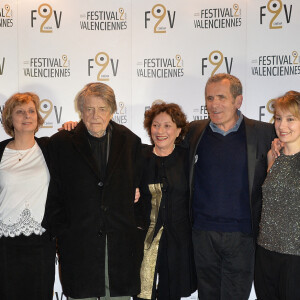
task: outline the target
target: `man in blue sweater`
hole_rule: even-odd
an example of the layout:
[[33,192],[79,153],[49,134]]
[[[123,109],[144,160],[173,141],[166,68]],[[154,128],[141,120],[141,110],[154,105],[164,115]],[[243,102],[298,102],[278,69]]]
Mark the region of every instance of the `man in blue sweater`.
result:
[[261,186],[267,174],[267,153],[275,136],[273,125],[248,119],[239,111],[243,100],[241,83],[238,78],[228,74],[218,74],[211,77],[206,84],[205,93],[206,104],[210,119],[192,122],[187,138],[190,148],[190,184],[191,194],[190,199],[193,223],[193,236],[195,259],[198,281],[198,292],[200,300],[244,300],[248,299],[253,281],[254,265],[255,241],[257,236],[261,210]]

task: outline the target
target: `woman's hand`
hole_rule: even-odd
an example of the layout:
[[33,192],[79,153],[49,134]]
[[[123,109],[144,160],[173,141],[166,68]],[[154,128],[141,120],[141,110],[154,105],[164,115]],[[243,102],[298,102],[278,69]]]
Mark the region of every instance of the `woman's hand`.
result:
[[278,157],[279,155],[280,157],[280,152],[281,148],[285,147],[284,146],[284,143],[282,142],[277,138],[276,138],[272,141],[271,146],[271,150],[270,150],[272,155],[274,159]]
[[64,130],[71,131],[72,129],[76,129],[75,128],[78,124],[78,122],[74,121],[69,121],[64,123],[63,123],[61,128],[58,128],[58,131]]
[[140,196],[140,192],[139,188],[136,188],[135,195],[134,203],[137,203],[139,200]]

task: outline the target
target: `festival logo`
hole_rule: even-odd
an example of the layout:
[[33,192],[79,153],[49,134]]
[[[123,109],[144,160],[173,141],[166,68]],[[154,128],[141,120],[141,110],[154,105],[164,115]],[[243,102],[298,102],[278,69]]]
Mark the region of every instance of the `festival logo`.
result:
[[4,58],[3,56],[2,61],[2,63],[0,58],[0,76],[2,76],[4,72],[5,60],[5,56]]
[[[44,99],[40,101],[40,105],[39,110],[44,120],[44,122],[41,128],[53,128],[53,123],[60,124],[61,122],[62,110],[62,106],[56,106],[55,104],[54,106],[52,101],[48,99]],[[53,113],[54,111],[54,115]]]
[[24,65],[23,69],[24,71],[24,76],[28,77],[49,78],[59,78],[70,77],[70,62],[67,56],[64,54],[60,57],[39,57],[31,58],[23,63]]
[[167,58],[145,58],[137,63],[137,76],[145,78],[156,78],[160,79],[165,78],[183,77],[184,75],[183,61],[182,56],[178,54],[173,57]]
[[167,33],[168,29],[173,29],[175,21],[176,11],[172,11],[168,10],[167,9],[163,4],[157,4],[152,7],[151,11],[145,11],[145,29],[152,28],[153,28],[153,32],[158,34],[161,33]]
[[197,29],[220,29],[227,28],[240,27],[242,23],[241,14],[241,10],[238,4],[236,3],[229,7],[202,9],[198,12],[194,14],[194,27]]
[[9,4],[5,4],[4,7],[1,7],[0,5],[0,28],[11,27],[13,27],[13,12]]
[[269,29],[282,29],[285,24],[289,24],[291,20],[292,16],[292,10],[293,6],[288,4],[283,4],[282,0],[269,0],[265,6],[261,6],[260,9],[260,25],[269,24]]
[[39,6],[37,10],[31,10],[31,25],[32,29],[34,27],[36,23],[40,26],[40,32],[43,33],[52,33],[54,29],[59,29],[61,25],[62,17],[62,11],[59,11],[53,10],[52,6],[46,3],[44,3]]
[[113,77],[111,76],[116,77],[118,72],[119,59],[116,59],[110,58],[109,54],[105,52],[98,52],[95,56],[95,58],[92,58],[88,59],[88,76],[94,76],[93,68],[94,69],[95,69],[97,73],[97,81],[108,81]]
[[116,11],[88,11],[85,13],[80,15],[80,26],[81,30],[96,31],[118,31],[127,29],[127,15],[124,8],[120,8]]
[[54,293],[53,300],[65,300],[69,299],[62,293],[64,292],[59,292],[55,291]]
[[208,119],[208,113],[205,105],[201,105],[200,108],[194,108],[193,111],[193,120],[199,120]]
[[276,77],[287,76],[300,75],[300,61],[298,51],[291,51],[291,53],[285,54],[266,55],[260,56],[258,58],[251,61],[252,66],[251,67],[251,76],[259,76],[266,77],[271,76]]
[[202,58],[201,63],[202,61],[202,76],[204,76],[207,72],[208,71],[210,72],[210,76],[213,76],[216,72],[219,73],[226,73],[231,74],[233,64],[234,60],[233,57],[230,57],[224,56],[222,52],[218,50],[215,50],[210,53],[208,57],[206,57]]
[[259,106],[259,121],[265,121],[266,111],[266,109],[268,113],[271,117],[269,121],[268,119],[267,122],[272,123],[274,122],[273,107],[273,103],[274,99],[270,99],[267,103],[266,106]]
[[119,124],[125,125],[128,122],[127,107],[126,107],[124,102],[120,101],[121,102],[117,102],[117,110],[113,116],[112,120]]

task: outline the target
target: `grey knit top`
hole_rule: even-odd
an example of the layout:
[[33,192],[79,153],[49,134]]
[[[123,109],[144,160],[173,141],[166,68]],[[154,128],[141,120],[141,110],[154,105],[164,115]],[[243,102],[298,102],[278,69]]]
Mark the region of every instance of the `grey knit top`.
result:
[[272,166],[262,187],[263,193],[262,215],[260,225],[260,231],[257,243],[265,249],[285,254],[300,255],[300,152],[295,154],[287,156],[282,153],[280,157],[277,158]]

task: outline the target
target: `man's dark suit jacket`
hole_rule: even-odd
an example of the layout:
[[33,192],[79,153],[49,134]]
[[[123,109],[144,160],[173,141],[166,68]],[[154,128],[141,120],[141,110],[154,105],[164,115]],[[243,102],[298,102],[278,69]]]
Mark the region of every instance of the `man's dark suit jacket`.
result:
[[[250,204],[252,223],[253,234],[255,239],[257,238],[261,213],[262,201],[262,189],[261,187],[267,174],[267,169],[268,165],[267,160],[267,154],[271,147],[271,143],[276,136],[273,124],[258,121],[249,119],[244,116],[247,144],[248,175],[249,186]],[[195,157],[198,145],[206,128],[211,120],[207,119],[205,120],[195,121],[190,124],[190,128],[186,138],[186,143],[188,143],[190,148],[189,152],[190,180],[190,207],[192,206],[194,187],[194,173]]]
[[139,273],[143,250],[143,241],[138,239],[137,219],[135,217],[134,205],[135,189],[137,185],[137,172],[139,153],[141,146],[140,138],[123,126],[111,121],[112,135],[105,179],[102,182],[89,144],[88,133],[82,120],[73,131],[62,131],[50,137],[49,152],[51,160],[51,178],[43,226],[55,236],[57,236],[61,275],[61,282],[65,295],[77,298],[99,297],[105,295],[105,246],[107,238],[108,254],[108,265],[110,292],[112,297],[138,294],[140,290],[140,284]]

